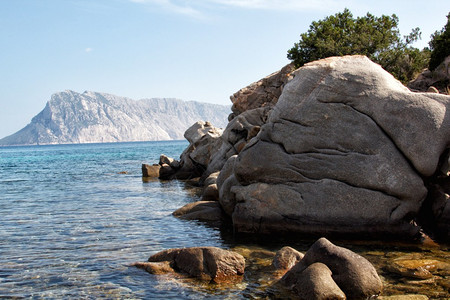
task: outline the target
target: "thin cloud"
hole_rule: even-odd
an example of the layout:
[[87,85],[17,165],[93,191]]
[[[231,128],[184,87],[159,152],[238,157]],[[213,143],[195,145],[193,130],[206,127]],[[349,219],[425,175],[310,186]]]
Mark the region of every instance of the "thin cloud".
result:
[[93,51],[93,48],[86,48],[85,51],[87,53],[89,53]]
[[179,14],[196,19],[205,20],[211,19],[217,8],[221,8],[255,10],[267,11],[296,12],[333,12],[348,7],[353,7],[354,3],[358,3],[353,0],[127,0],[130,2],[164,10],[171,13]]
[[139,4],[143,4],[151,6],[156,6],[170,12],[187,16],[201,19],[205,17],[201,11],[189,5],[190,1],[182,1],[160,0],[128,0],[131,2]]
[[331,10],[345,6],[343,2],[346,1],[328,0],[262,0],[208,0],[210,1],[219,4],[223,6],[236,7],[247,9],[269,10],[288,11],[316,11]]

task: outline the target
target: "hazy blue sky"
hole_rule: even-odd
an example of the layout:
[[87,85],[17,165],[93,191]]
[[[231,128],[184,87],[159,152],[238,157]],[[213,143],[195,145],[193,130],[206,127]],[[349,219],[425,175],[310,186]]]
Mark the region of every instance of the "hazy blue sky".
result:
[[53,93],[68,89],[80,92],[87,90],[110,93],[135,99],[158,97],[172,97],[188,100],[224,104],[230,104],[229,96],[241,88],[279,69],[287,63],[286,52],[299,38],[300,33],[306,32],[311,22],[349,8],[355,16],[361,16],[368,12],[378,16],[395,13],[399,17],[401,33],[406,36],[414,26],[422,29],[422,41],[415,46],[422,48],[427,45],[431,33],[442,28],[446,22],[446,16],[450,9],[448,0],[442,1],[326,0],[322,1],[302,0],[19,0],[0,0],[0,138],[13,133],[28,124],[33,116],[40,112]]

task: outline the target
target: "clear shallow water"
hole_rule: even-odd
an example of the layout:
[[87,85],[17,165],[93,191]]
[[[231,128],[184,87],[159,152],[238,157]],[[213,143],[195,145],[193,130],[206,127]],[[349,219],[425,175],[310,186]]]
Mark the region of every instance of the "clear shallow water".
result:
[[[267,250],[275,251],[288,244],[304,253],[314,241],[293,236],[291,240],[275,240],[268,238],[235,237],[200,223],[180,220],[173,217],[172,212],[187,203],[199,200],[196,189],[181,181],[143,181],[141,175],[141,163],[156,163],[162,153],[177,158],[188,145],[185,141],[157,142],[12,147],[0,148],[0,298],[67,299],[268,299],[274,298],[270,286],[273,279],[268,268],[272,258],[264,256]],[[131,266],[133,262],[146,260],[152,254],[165,249],[191,246],[215,246],[234,249],[246,257],[247,265],[243,283],[223,288],[176,279],[169,276],[156,276]],[[450,270],[438,272],[433,280],[414,281],[386,271],[386,267],[396,258],[434,259],[450,263],[449,245],[425,247],[419,245],[379,242],[331,241],[350,249],[364,256],[375,265],[384,283],[384,294],[424,294],[434,299],[450,299]],[[256,250],[254,256],[248,249]]]
[[161,153],[177,158],[187,145],[185,141],[165,142],[68,145],[17,147],[0,148],[0,297],[53,298],[196,298],[209,296],[201,291],[194,293],[190,290],[169,282],[159,282],[158,278],[128,265],[136,261],[145,261],[151,254],[168,248],[198,246],[222,246],[219,231],[193,222],[180,221],[171,215],[174,210],[187,203],[199,199],[183,182],[142,181],[141,163],[157,163]]

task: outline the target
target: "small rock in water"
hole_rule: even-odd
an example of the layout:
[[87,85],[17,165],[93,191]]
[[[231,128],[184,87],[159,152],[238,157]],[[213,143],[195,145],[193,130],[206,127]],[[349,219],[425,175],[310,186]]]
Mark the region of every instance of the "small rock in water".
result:
[[290,269],[301,260],[304,256],[304,254],[298,251],[291,247],[287,246],[279,250],[276,254],[274,258],[272,263],[274,267],[278,270],[282,271],[286,271]]
[[245,260],[243,256],[235,252],[225,250],[215,247],[194,247],[188,248],[169,249],[152,255],[149,259],[150,265],[140,263],[136,265],[150,272],[153,271],[154,263],[164,263],[164,271],[167,265],[178,272],[184,273],[189,276],[214,283],[225,283],[241,281],[243,277],[245,266]]
[[142,175],[143,177],[147,177],[158,178],[159,176],[161,166],[157,164],[150,165],[146,164],[142,164]]
[[442,263],[436,260],[422,259],[397,259],[387,266],[387,270],[394,273],[407,277],[421,279],[428,279],[433,277],[432,272],[437,269],[439,265],[442,265]]

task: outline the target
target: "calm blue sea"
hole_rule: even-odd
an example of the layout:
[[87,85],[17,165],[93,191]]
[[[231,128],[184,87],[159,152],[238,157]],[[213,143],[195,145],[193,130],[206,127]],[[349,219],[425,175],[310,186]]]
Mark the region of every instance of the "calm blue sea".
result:
[[224,246],[218,230],[195,222],[177,220],[170,213],[189,202],[199,200],[198,194],[185,183],[177,181],[143,181],[141,175],[141,163],[157,163],[161,153],[177,158],[188,145],[185,141],[156,142],[32,146],[0,148],[0,298],[73,299],[85,298],[92,299],[141,299],[182,298],[187,299],[233,297],[233,293],[212,293],[200,288],[195,290],[177,282],[152,275],[129,265],[136,261],[146,261],[151,254],[168,248],[198,246]]

